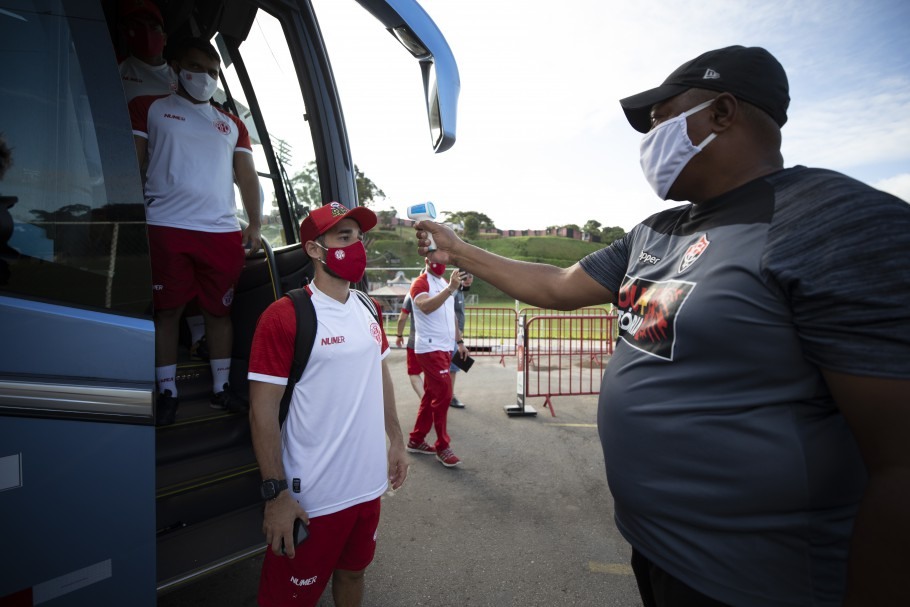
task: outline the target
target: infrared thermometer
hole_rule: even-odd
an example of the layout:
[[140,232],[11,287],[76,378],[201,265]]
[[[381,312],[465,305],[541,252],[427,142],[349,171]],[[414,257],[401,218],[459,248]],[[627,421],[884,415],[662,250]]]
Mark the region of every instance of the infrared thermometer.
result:
[[[407,208],[407,214],[408,218],[416,221],[427,220],[435,220],[437,215],[435,206],[431,201],[423,203],[412,205]],[[432,236],[428,231],[427,233],[427,240],[429,241],[428,252],[435,251],[437,248]]]

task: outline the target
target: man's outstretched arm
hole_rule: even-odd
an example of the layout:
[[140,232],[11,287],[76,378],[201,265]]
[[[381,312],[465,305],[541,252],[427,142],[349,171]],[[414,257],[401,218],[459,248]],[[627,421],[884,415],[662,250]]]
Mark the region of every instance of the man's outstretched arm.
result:
[[[569,268],[560,268],[550,265],[513,260],[499,256],[464,242],[449,227],[430,221],[422,221],[417,224],[418,253],[427,256],[434,262],[455,265],[474,274],[517,300],[542,308],[564,310],[573,310],[585,306],[616,302],[615,294],[600,285],[577,263]],[[431,233],[437,245],[437,251],[428,252],[427,231]]]

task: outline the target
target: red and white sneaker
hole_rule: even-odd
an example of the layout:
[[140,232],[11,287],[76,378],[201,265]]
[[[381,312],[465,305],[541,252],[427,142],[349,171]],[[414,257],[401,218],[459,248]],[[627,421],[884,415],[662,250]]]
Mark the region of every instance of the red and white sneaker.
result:
[[418,444],[413,441],[409,440],[409,441],[406,447],[407,452],[431,455],[436,455],[436,449],[432,446],[428,444],[424,441]]
[[445,450],[436,454],[436,459],[445,466],[449,468],[458,466],[462,463],[460,459],[455,455],[451,449],[445,449]]

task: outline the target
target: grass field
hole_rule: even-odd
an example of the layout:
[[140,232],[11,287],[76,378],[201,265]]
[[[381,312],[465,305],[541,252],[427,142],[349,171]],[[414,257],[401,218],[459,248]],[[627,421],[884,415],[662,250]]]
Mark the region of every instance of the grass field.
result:
[[[613,316],[612,308],[610,304],[585,308],[575,311],[565,311],[545,310],[521,304],[516,312],[516,301],[499,301],[466,306],[466,316],[465,331],[466,340],[501,340],[514,339],[516,332],[516,320],[519,314],[524,314],[529,332],[528,337],[532,339],[605,339],[608,334],[612,334],[611,339],[616,337],[617,325],[616,321],[606,322],[601,320]],[[409,322],[405,327],[404,336],[409,335]]]

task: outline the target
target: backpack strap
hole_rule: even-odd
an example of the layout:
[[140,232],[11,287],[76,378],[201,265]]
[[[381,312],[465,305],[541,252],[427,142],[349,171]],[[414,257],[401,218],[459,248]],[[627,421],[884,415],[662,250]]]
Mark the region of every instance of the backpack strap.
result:
[[[279,427],[282,425],[288,414],[294,388],[301,378],[306,367],[315,342],[317,327],[316,312],[307,289],[303,287],[289,291],[284,295],[290,298],[295,308],[296,322],[297,329],[295,339],[294,355],[287,385],[281,400],[279,414]],[[373,299],[360,290],[351,290],[379,323],[379,311]]]
[[281,400],[279,414],[279,427],[282,425],[288,413],[294,388],[302,376],[313,348],[316,336],[317,328],[316,313],[309,294],[304,286],[287,292],[285,296],[290,298],[293,303],[295,310],[297,331],[296,329],[294,355],[286,388]]

